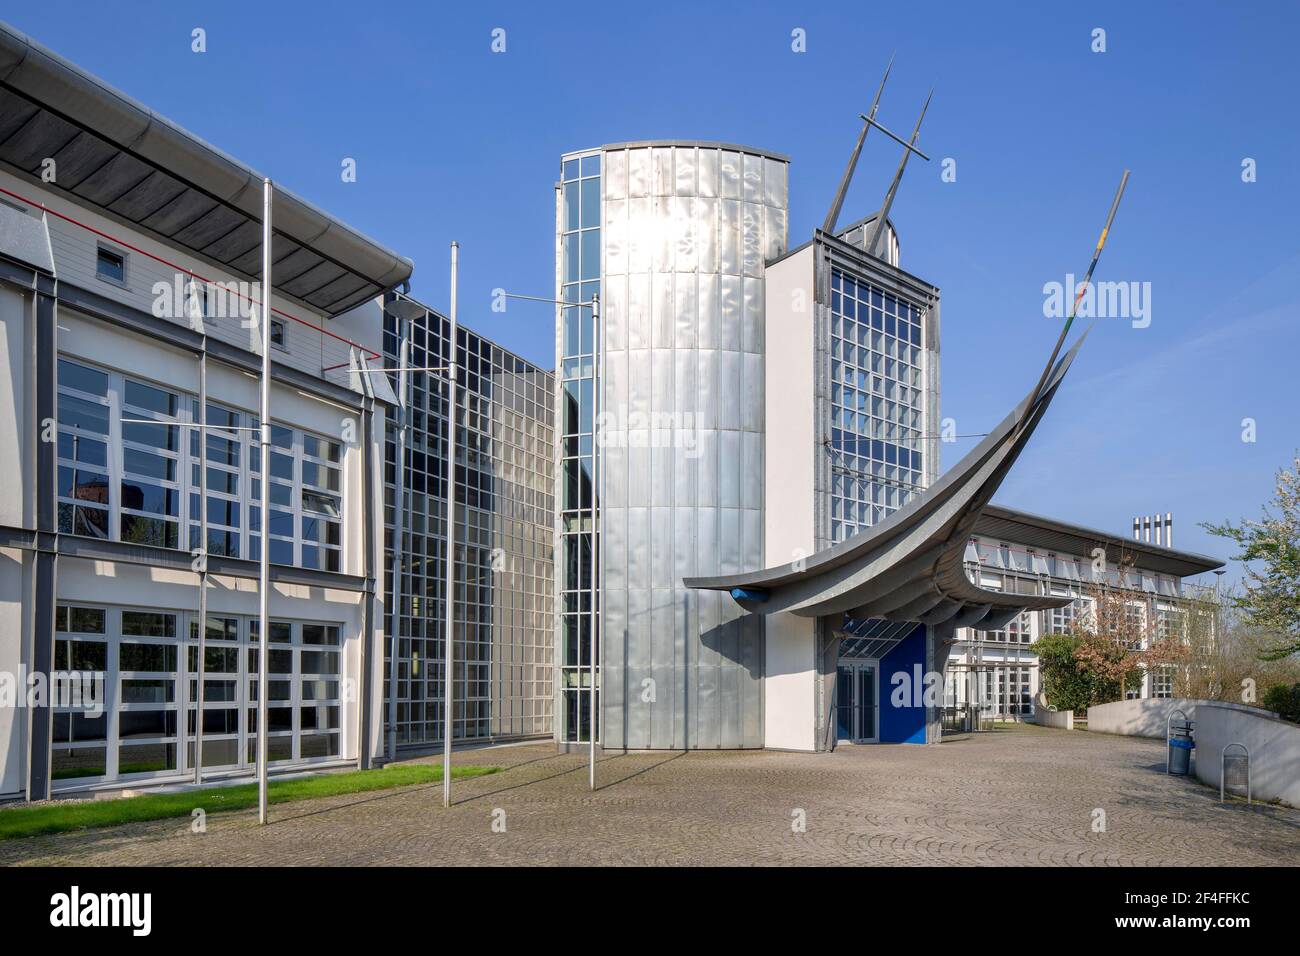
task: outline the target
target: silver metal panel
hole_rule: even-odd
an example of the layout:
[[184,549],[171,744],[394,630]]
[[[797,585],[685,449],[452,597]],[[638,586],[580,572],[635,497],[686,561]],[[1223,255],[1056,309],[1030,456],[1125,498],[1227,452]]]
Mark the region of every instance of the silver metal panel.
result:
[[701,349],[697,354],[697,399],[695,407],[698,428],[711,430],[718,428],[719,383],[717,378],[718,372],[718,353],[714,350]]
[[741,531],[740,510],[736,508],[724,508],[719,511],[720,520],[718,553],[720,574],[739,574],[741,570]]
[[603,166],[602,184],[606,201],[627,199],[628,193],[628,153],[624,151],[612,151],[605,155]]
[[700,569],[713,569],[713,574],[720,566],[717,548],[717,538],[719,526],[718,508],[713,507],[699,507],[697,511],[697,547],[698,565]]
[[[605,673],[622,673],[625,667],[628,641],[627,620],[627,595],[624,590],[609,587],[607,578],[603,597],[602,658],[602,667],[608,669]],[[605,723],[603,740],[606,746],[626,746],[625,713],[628,705],[627,696],[635,693],[635,687],[630,688],[622,679],[604,683],[603,712]]]
[[698,184],[700,197],[712,199],[719,196],[719,150],[715,149],[700,148],[698,152]]
[[[645,508],[650,506],[653,498],[651,464],[651,450],[647,443],[634,437],[644,432],[634,431],[631,434],[632,440],[627,450],[627,495],[622,503],[631,508]],[[637,540],[633,532],[633,527],[629,525],[629,540],[635,546]],[[611,496],[610,508],[617,508],[620,502]],[[636,581],[635,575],[630,575],[630,583]]]
[[659,197],[672,195],[674,186],[673,167],[673,151],[670,147],[654,148],[652,154],[652,195]]
[[742,480],[745,463],[743,459],[741,433],[737,430],[724,430],[719,432],[719,503],[721,507],[729,509],[740,507],[742,502]]
[[676,147],[674,156],[675,168],[675,194],[680,197],[694,197],[697,193],[696,166],[697,150],[693,147]]
[[738,275],[740,271],[740,254],[741,229],[740,202],[724,199],[719,204],[718,244],[719,248],[719,271],[726,275]]
[[748,434],[762,436],[764,418],[764,395],[765,381],[763,369],[764,358],[761,354],[747,353],[740,354],[742,386],[741,415],[741,426]]
[[697,434],[696,467],[696,505],[712,508],[718,506],[720,501],[719,480],[719,432],[714,429],[700,429]]
[[649,704],[652,712],[650,746],[659,749],[673,748],[674,711],[676,699],[674,673],[674,642],[677,623],[672,588],[652,590],[652,618],[653,646],[650,675],[654,681],[654,698]]
[[720,275],[705,272],[699,276],[697,306],[698,347],[703,350],[716,348],[720,326]]
[[719,150],[719,167],[722,198],[737,200],[742,197],[741,180],[741,155],[733,151],[727,150]]
[[649,196],[650,170],[650,151],[643,149],[626,151],[628,170],[628,198],[641,197]]
[[718,424],[721,429],[739,429],[741,425],[742,380],[741,375],[741,353],[737,351],[718,351],[717,356],[718,363],[719,409],[719,417]]
[[723,275],[720,280],[720,307],[719,348],[740,351],[743,339],[741,328],[742,319],[741,298],[741,279],[735,275]]
[[696,346],[697,318],[697,296],[698,286],[695,274],[680,271],[675,275],[674,290],[675,336],[674,345],[679,355],[686,356]]
[[742,271],[745,276],[758,277],[763,276],[764,262],[762,254],[763,244],[762,230],[763,222],[762,207],[754,203],[746,202],[741,204],[740,214],[741,218],[741,245]]
[[616,681],[621,675],[630,692],[626,709],[626,746],[635,748],[648,746],[650,735],[650,713],[648,707],[642,703],[639,691],[644,680],[652,677],[651,670],[651,591],[639,587],[628,592],[628,616],[625,671],[623,675],[610,671],[610,679]]
[[[622,146],[606,153],[602,284],[606,321],[622,324],[606,334],[606,413],[640,425],[625,449],[605,450],[605,588],[627,590],[626,651],[606,656],[607,712],[622,700],[620,712],[605,714],[611,744],[632,747],[758,747],[762,741],[762,621],[741,621],[738,608],[722,595],[686,591],[683,577],[759,567],[762,559],[763,365],[764,314],[763,259],[774,249],[784,253],[787,179],[784,161],[717,146],[665,143]],[[654,679],[656,701],[640,705],[642,679]],[[607,612],[607,627],[623,627],[624,620]]]
[[[743,466],[741,474],[742,484],[740,503],[742,507],[761,512],[763,505],[763,486],[762,477],[764,470],[763,434],[753,431],[741,432]],[[778,496],[783,492],[779,489]],[[778,449],[777,454],[783,453]]]

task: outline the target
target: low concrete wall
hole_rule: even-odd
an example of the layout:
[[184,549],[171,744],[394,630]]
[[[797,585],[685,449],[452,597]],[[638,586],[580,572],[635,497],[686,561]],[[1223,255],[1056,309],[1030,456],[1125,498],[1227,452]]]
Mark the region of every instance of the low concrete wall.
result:
[[1070,730],[1074,729],[1074,710],[1054,711],[1049,708],[1041,692],[1034,698],[1034,711],[1032,717],[1033,722],[1041,726]]
[[1198,710],[1194,734],[1196,747],[1194,772],[1198,779],[1216,788],[1220,785],[1222,750],[1229,743],[1243,743],[1249,751],[1252,799],[1263,801],[1277,800],[1294,807],[1300,807],[1300,726],[1238,705],[1223,705],[1203,701]]
[[1181,709],[1191,721],[1197,721],[1197,711],[1199,707],[1212,706],[1262,716],[1277,718],[1276,713],[1245,705],[1211,700],[1176,698],[1146,698],[1114,702],[1087,708],[1088,731],[1165,739],[1168,715],[1172,708]]

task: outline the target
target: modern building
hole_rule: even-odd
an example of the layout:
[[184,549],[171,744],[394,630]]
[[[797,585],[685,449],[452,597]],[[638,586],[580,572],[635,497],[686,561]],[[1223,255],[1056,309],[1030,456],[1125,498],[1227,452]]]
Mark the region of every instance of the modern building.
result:
[[[1028,642],[1076,612],[1084,581],[1070,570],[1101,546],[1115,587],[1133,586],[1155,616],[1178,603],[1183,577],[1220,567],[1220,562],[1155,546],[1124,547],[1112,536],[988,504],[1040,420],[1078,349],[1043,370],[1041,383],[963,461],[939,478],[940,289],[900,268],[900,242],[889,214],[912,148],[907,146],[879,211],[842,228],[835,224],[866,134],[865,125],[826,221],[801,246],[787,246],[787,158],[754,148],[688,141],[622,143],[563,155],[557,193],[557,298],[557,357],[560,430],[557,657],[562,663],[556,738],[562,747],[589,739],[588,692],[598,687],[596,741],[609,750],[765,747],[818,752],[842,742],[934,742],[941,735],[945,686],[954,707],[1021,714],[1038,687]],[[1014,543],[1040,555],[1021,579],[1017,557],[993,565]],[[1143,693],[1165,693],[1167,674],[1146,677]]]
[[[24,36],[0,24],[0,423],[0,798],[193,781],[202,737],[202,779],[215,782],[255,771],[261,462],[258,436],[260,329],[251,304],[260,297],[262,176]],[[278,186],[274,203],[270,491],[271,614],[268,705],[270,770],[367,764],[386,755],[388,728],[407,746],[442,739],[441,637],[447,409],[444,386],[429,372],[410,373],[403,418],[389,370],[404,336],[413,368],[440,367],[451,355],[447,319],[424,308],[400,326],[390,309],[404,295],[411,263]],[[553,699],[552,376],[462,327],[455,354],[459,375],[456,738],[470,741],[550,734]],[[82,698],[50,695],[27,707],[26,677],[91,675]],[[394,517],[401,511],[397,684],[389,681]],[[406,431],[403,505],[394,509],[397,421]],[[200,711],[199,630],[205,646]]]
[[557,491],[561,522],[556,561],[560,618],[557,636],[561,702],[555,733],[561,743],[586,739],[594,650],[602,663],[604,745],[631,748],[762,747],[762,626],[721,595],[694,593],[681,582],[685,576],[759,567],[763,554],[763,462],[765,370],[765,264],[787,251],[787,161],[784,156],[729,144],[685,142],[623,143],[564,155],[557,190],[557,298],[568,303],[602,299],[597,323],[590,308],[563,307],[557,325],[557,371],[560,407]]
[[[959,628],[949,661],[943,704],[956,724],[970,724],[968,713],[990,719],[1023,719],[1032,715],[1041,684],[1037,661],[1027,647],[1043,635],[1066,633],[1074,622],[1089,615],[1099,586],[1123,596],[1139,624],[1135,629],[1144,642],[1169,636],[1171,629],[1186,629],[1188,611],[1212,597],[1183,579],[1221,568],[1221,561],[1172,549],[1169,536],[1127,540],[1120,536],[990,504],[982,513],[964,555],[969,577],[991,590],[1046,594],[1073,599],[1068,605],[1038,612],[1026,612],[991,632]],[[1127,689],[1129,697],[1174,697],[1172,666],[1144,672],[1142,684]],[[1208,616],[1206,636],[1212,639],[1213,615]]]
[[[0,25],[0,694],[0,799],[238,777],[254,773],[258,699],[258,557],[265,532],[272,562],[267,700],[271,771],[360,765],[438,745],[553,737],[562,749],[597,738],[605,749],[777,748],[820,752],[843,742],[937,741],[948,710],[1020,715],[1038,680],[1023,650],[1036,634],[1062,626],[1098,579],[1127,590],[1143,615],[1165,621],[1184,597],[1182,578],[1219,566],[1216,561],[990,505],[991,497],[1044,416],[1079,347],[1049,364],[1036,388],[953,469],[939,470],[939,287],[904,271],[890,211],[907,155],[877,212],[842,229],[835,224],[864,133],[824,226],[794,249],[788,242],[788,159],[753,147],[686,141],[622,143],[563,155],[556,196],[556,369],[550,373],[470,331],[409,297],[411,263],[280,187],[273,206],[271,452],[263,464],[258,441],[262,176],[15,31]],[[448,439],[455,443],[454,594],[446,593]],[[447,605],[453,621],[453,727],[444,726]],[[1166,675],[1151,673],[1141,693],[1164,694]],[[46,696],[28,701],[29,676],[46,680]],[[458,387],[451,407],[444,370],[454,362]]]

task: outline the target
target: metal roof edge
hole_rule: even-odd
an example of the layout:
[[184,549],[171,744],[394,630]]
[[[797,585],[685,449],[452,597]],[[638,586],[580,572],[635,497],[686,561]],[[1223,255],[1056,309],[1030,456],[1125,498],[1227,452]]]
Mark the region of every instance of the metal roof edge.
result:
[[[265,176],[7,24],[0,20],[0,80],[25,95],[64,114],[123,149],[135,153],[256,218],[261,216],[261,197],[248,187]],[[387,289],[410,277],[414,262],[370,238],[273,180],[277,202],[289,207],[282,211],[297,219],[303,232],[291,231],[277,221],[276,230],[310,247],[316,238],[329,234],[332,258],[350,256],[365,265],[354,266],[358,274]],[[33,83],[33,79],[46,79],[46,84]],[[47,85],[52,82],[59,88],[53,92]]]

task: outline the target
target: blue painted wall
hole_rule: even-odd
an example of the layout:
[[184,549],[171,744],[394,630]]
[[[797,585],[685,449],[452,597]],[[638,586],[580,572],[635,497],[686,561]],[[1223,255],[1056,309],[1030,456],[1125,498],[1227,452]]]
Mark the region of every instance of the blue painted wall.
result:
[[[880,662],[880,679],[879,738],[881,742],[925,744],[926,739],[926,715],[922,700],[924,689],[922,681],[925,671],[925,625],[918,625],[914,631],[890,651]],[[895,674],[905,674],[907,678],[900,691]],[[903,694],[903,706],[894,705],[900,694]]]

